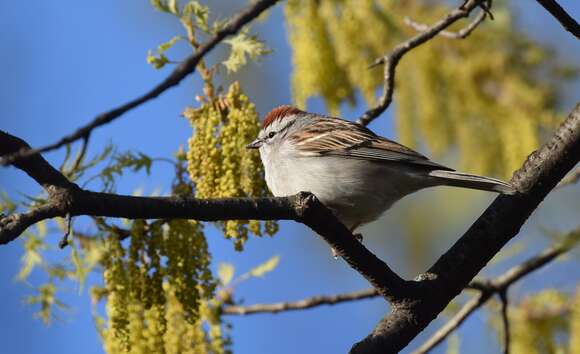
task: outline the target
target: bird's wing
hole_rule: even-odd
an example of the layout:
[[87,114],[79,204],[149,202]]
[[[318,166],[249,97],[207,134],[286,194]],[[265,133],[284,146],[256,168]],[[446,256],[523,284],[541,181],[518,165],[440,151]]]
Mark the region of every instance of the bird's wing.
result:
[[391,140],[379,136],[363,126],[358,124],[337,118],[328,117],[301,128],[289,137],[298,151],[305,156],[339,156],[347,158],[364,159],[379,162],[403,162],[432,167],[438,169],[448,170],[452,169],[434,162],[423,155]]

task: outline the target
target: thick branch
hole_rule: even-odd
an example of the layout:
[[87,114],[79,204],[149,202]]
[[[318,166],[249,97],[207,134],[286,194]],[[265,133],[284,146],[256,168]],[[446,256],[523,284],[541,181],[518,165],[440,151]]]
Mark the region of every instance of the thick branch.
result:
[[[54,168],[40,155],[36,155],[26,159],[20,160],[13,162],[13,166],[25,172],[46,190],[50,192],[51,189],[57,188],[64,189],[71,188],[72,184],[61,172]],[[31,148],[26,142],[19,138],[6,133],[0,130],[0,157],[7,156],[11,156],[19,151],[27,150]]]
[[381,295],[373,288],[342,294],[326,296],[316,296],[293,302],[284,302],[269,304],[259,304],[248,306],[228,306],[223,309],[223,314],[234,315],[245,315],[263,313],[276,313],[284,311],[302,310],[324,305],[334,305],[340,303],[366,299],[376,297]]
[[545,197],[567,173],[577,164],[580,157],[580,102],[557,130],[552,138],[538,150],[530,155],[522,167],[514,175],[512,183],[520,193],[513,196],[500,195],[492,204],[459,240],[428,271],[417,278],[416,291],[407,300],[392,302],[392,312],[381,321],[370,335],[353,347],[352,352],[359,353],[396,352],[403,348],[439,314],[454,297],[460,293],[477,274],[506,243],[518,234],[520,228]]
[[565,236],[562,241],[520,264],[513,267],[493,280],[474,280],[469,285],[470,288],[480,290],[479,294],[471,299],[444,325],[430,338],[417,349],[413,354],[424,354],[431,350],[462,324],[464,320],[485,303],[495,294],[500,294],[510,286],[524,277],[554,260],[561,255],[573,248],[580,240],[580,229],[576,229]]
[[[564,236],[562,240],[539,254],[515,266],[493,280],[475,280],[470,283],[467,288],[480,291],[472,298],[447,322],[430,338],[417,349],[413,354],[423,354],[430,351],[456,329],[474,312],[489,300],[493,295],[505,293],[511,285],[533,272],[546,265],[574,247],[580,240],[580,228]],[[290,311],[303,310],[325,305],[333,305],[353,301],[363,300],[380,296],[376,289],[370,288],[348,293],[326,296],[316,296],[293,302],[283,302],[268,304],[258,304],[246,306],[227,306],[223,308],[223,314],[230,315],[246,315],[266,313],[276,313]],[[509,323],[506,327],[507,319],[507,305],[502,306],[502,318],[506,334],[504,342],[504,350],[509,347]],[[502,301],[503,305],[508,303]]]
[[[193,219],[203,221],[234,220],[294,220],[306,224],[328,242],[349,265],[360,273],[388,300],[405,297],[405,282],[382,261],[362,245],[336,217],[310,193],[300,193],[294,196],[278,198],[241,198],[203,199],[176,197],[139,197],[87,191],[70,182],[39,154],[32,157],[14,162],[15,166],[23,170],[39,183],[49,190],[57,191],[49,195],[48,203],[40,208],[21,214],[16,214],[0,218],[0,244],[5,244],[15,239],[28,227],[41,220],[56,217],[87,215],[91,216],[116,217],[131,219]],[[0,156],[29,147],[24,141],[0,130]]]
[[56,149],[80,139],[87,139],[93,129],[111,122],[125,113],[157,97],[167,90],[179,84],[185,77],[194,72],[197,65],[202,58],[226,37],[235,34],[245,25],[257,17],[279,0],[261,0],[255,2],[250,6],[236,15],[224,28],[220,30],[204,44],[199,47],[196,52],[179,64],[167,78],[148,92],[141,96],[120,106],[98,115],[89,123],[79,128],[74,132],[62,138],[55,143],[34,149],[28,148],[0,157],[0,165],[6,165],[11,164],[17,160],[25,157],[29,157]]
[[480,0],[468,0],[465,4],[453,10],[444,18],[415,36],[404,42],[398,45],[388,54],[383,57],[376,60],[373,66],[384,64],[384,81],[383,92],[376,106],[366,111],[357,121],[360,124],[367,125],[387,109],[392,101],[395,85],[395,77],[397,65],[405,54],[434,37],[460,19],[468,17],[475,8],[486,5],[482,5],[488,1]]
[[573,34],[576,38],[580,39],[580,26],[576,20],[572,17],[554,0],[537,0],[552,16],[558,20],[563,27],[569,32]]

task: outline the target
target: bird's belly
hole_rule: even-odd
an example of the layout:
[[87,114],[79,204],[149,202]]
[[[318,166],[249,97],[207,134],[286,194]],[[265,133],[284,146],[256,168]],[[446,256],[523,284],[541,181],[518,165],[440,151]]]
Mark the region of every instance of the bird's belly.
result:
[[347,227],[352,228],[376,219],[395,202],[410,193],[420,188],[412,177],[393,168],[386,164],[375,164],[360,160],[329,157],[303,157],[288,160],[288,162],[266,171],[267,184],[275,196],[284,196],[293,195],[302,191],[312,192],[324,204],[332,210]]

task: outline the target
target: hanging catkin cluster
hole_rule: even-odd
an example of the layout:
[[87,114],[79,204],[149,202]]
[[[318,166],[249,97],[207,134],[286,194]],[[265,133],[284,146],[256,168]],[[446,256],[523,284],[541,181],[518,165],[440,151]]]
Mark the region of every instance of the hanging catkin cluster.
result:
[[[558,94],[553,85],[540,75],[542,68],[556,68],[549,52],[528,40],[514,29],[507,10],[499,4],[494,4],[495,21],[486,21],[465,40],[437,38],[413,50],[404,57],[397,69],[395,97],[396,123],[400,142],[417,148],[417,141],[424,142],[432,154],[439,155],[455,147],[459,153],[459,167],[470,172],[508,176],[537,145],[542,128],[552,128],[555,121],[555,98]],[[292,92],[296,103],[304,108],[308,97],[321,96],[332,113],[336,113],[340,103],[353,102],[358,90],[369,106],[374,104],[376,95],[383,83],[383,71],[381,66],[368,70],[369,65],[392,50],[397,44],[418,33],[403,22],[406,15],[416,21],[429,24],[443,17],[450,9],[437,2],[378,0],[291,0],[286,7],[286,16],[293,53]],[[457,30],[467,23],[461,22],[450,29]]]
[[[252,197],[263,196],[268,193],[264,182],[262,165],[256,152],[245,148],[248,143],[255,139],[259,131],[259,120],[253,103],[241,91],[240,86],[237,82],[232,84],[226,94],[214,100],[203,103],[199,108],[189,108],[183,113],[193,127],[193,134],[189,141],[189,148],[187,153],[188,169],[191,180],[195,186],[195,196],[199,198],[242,197]],[[234,239],[236,248],[241,249],[250,232],[256,235],[260,235],[264,232],[270,235],[276,231],[277,227],[275,222],[266,221],[262,224],[258,221],[228,221],[220,223],[226,236]]]
[[[92,289],[95,302],[102,297],[107,297],[106,309],[107,323],[99,318],[105,351],[111,353],[201,353],[226,351],[227,338],[222,338],[221,320],[213,307],[207,305],[213,296],[215,284],[209,269],[210,259],[201,223],[179,220],[167,222],[159,221],[148,223],[142,220],[133,221],[131,229],[131,240],[128,249],[124,248],[118,238],[113,236],[105,239],[102,263],[104,270],[104,287]],[[204,324],[209,327],[209,331],[204,330]]]

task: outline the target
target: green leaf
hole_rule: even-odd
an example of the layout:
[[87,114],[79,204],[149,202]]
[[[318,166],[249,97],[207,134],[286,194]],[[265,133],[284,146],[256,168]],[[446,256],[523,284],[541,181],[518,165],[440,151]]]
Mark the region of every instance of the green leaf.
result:
[[183,8],[182,18],[192,18],[195,22],[196,27],[197,27],[205,32],[209,32],[209,27],[208,23],[209,15],[209,7],[201,5],[198,1],[192,0],[186,4]]
[[165,66],[170,61],[164,53],[168,50],[179,40],[184,38],[181,36],[175,36],[169,40],[159,45],[157,49],[155,55],[152,51],[148,51],[147,57],[146,59],[148,64],[152,65],[155,69],[159,69]]
[[222,285],[224,286],[228,285],[231,281],[234,275],[235,270],[233,265],[229,263],[220,263],[218,267],[218,276],[220,280]]
[[74,266],[76,271],[75,276],[79,283],[79,295],[81,294],[84,287],[85,281],[87,276],[91,269],[87,267],[81,258],[80,252],[78,250],[75,243],[71,241],[71,261]]
[[17,279],[22,281],[27,279],[30,274],[35,267],[43,263],[43,259],[39,252],[34,250],[32,251],[28,251],[21,257],[21,261],[22,265],[17,275]]
[[148,64],[152,65],[155,69],[160,69],[164,67],[169,62],[168,58],[164,55],[162,54],[158,56],[153,55],[152,52],[148,52],[147,58],[146,59]]
[[230,45],[231,49],[230,56],[222,64],[227,68],[229,72],[235,72],[248,63],[248,57],[255,60],[259,57],[267,54],[271,52],[262,41],[258,40],[256,36],[248,36],[247,33],[243,32],[230,39],[224,40],[226,44]]
[[21,266],[16,278],[21,281],[26,280],[34,268],[45,263],[44,262],[41,252],[47,248],[46,243],[40,238],[36,235],[31,233],[25,233],[24,249],[24,253],[21,257]]
[[153,7],[159,11],[167,13],[170,13],[179,16],[179,10],[178,5],[176,0],[151,0],[151,3]]
[[2,191],[0,191],[0,213],[4,213],[9,214],[13,213],[16,209],[17,207],[15,203],[9,198],[8,194]]
[[180,15],[178,5],[176,0],[168,0],[167,5],[170,13],[174,14],[174,15],[178,16]]
[[71,273],[69,270],[67,270],[65,266],[61,264],[51,264],[50,266],[46,266],[45,269],[50,278],[55,278],[61,280],[65,279],[66,277],[70,277]]
[[159,45],[158,48],[158,53],[163,53],[169,49],[179,40],[183,39],[183,37],[178,35],[179,36],[175,36],[168,41]]
[[100,178],[105,186],[105,190],[110,191],[114,189],[115,183],[115,177],[123,175],[124,170],[129,169],[134,172],[138,172],[143,170],[149,175],[153,161],[151,157],[142,153],[135,154],[131,152],[124,152],[126,153],[116,154],[112,159],[112,163],[101,171]]
[[47,229],[46,220],[42,220],[36,224],[37,232],[37,233],[40,238],[44,238],[44,235],[45,237],[47,233]]
[[35,296],[29,296],[25,298],[25,303],[33,305],[40,305],[40,310],[34,314],[34,317],[42,319],[45,324],[48,325],[50,324],[53,317],[53,305],[56,305],[58,308],[65,309],[68,307],[55,297],[56,290],[56,286],[52,283],[46,283],[35,289],[39,294]]
[[277,254],[265,262],[252,269],[249,273],[252,276],[257,277],[261,277],[265,275],[267,273],[275,269],[279,262],[280,258]]

